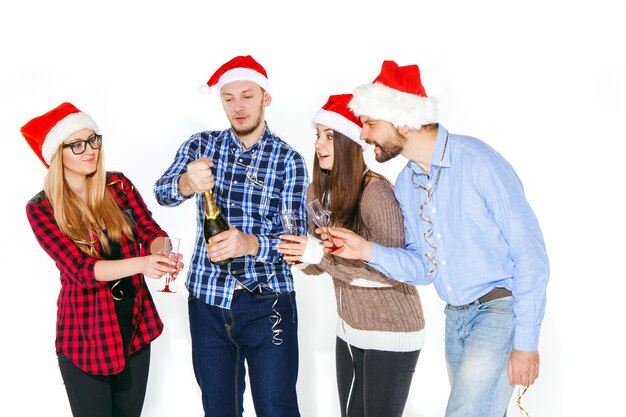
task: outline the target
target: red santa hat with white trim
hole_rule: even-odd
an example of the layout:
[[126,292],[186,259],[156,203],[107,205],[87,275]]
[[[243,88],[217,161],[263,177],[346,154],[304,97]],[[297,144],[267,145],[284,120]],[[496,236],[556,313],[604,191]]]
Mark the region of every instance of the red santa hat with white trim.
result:
[[38,157],[44,164],[48,168],[52,158],[55,156],[59,146],[71,135],[83,129],[90,129],[99,135],[99,127],[91,117],[77,108],[69,102],[65,102],[50,111],[27,122],[20,130],[27,142]]
[[245,56],[238,56],[224,64],[212,75],[205,85],[201,85],[201,92],[208,93],[213,86],[217,86],[220,91],[222,86],[228,83],[241,80],[246,80],[254,82],[260,86],[264,90],[269,93],[270,89],[267,73],[263,67],[249,55]]
[[358,116],[366,116],[376,120],[386,121],[398,128],[407,127],[418,129],[425,125],[438,122],[438,109],[437,100],[428,96],[421,82],[420,71],[418,65],[410,65],[401,67],[393,61],[384,61],[379,75],[372,83],[359,86],[353,92],[353,98],[349,104],[350,109]]
[[352,98],[352,94],[342,94],[340,95],[331,95],[326,103],[318,113],[313,117],[312,122],[313,126],[320,124],[327,126],[343,134],[357,143],[365,150],[367,149],[367,142],[360,140],[360,134],[363,125],[350,109],[348,104]]

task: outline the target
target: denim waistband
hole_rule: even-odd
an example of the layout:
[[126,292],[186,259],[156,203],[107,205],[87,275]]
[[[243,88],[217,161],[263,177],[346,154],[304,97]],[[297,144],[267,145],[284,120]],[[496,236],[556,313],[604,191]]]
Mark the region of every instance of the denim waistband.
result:
[[260,284],[259,284],[252,290],[250,290],[244,286],[238,281],[237,280],[234,290],[236,291],[241,290],[245,290],[253,295],[259,295],[263,294],[263,291]]
[[451,306],[457,309],[462,309],[476,304],[480,304],[506,297],[512,296],[512,292],[506,288],[500,287],[495,287],[494,289],[470,303],[464,305],[458,306]]

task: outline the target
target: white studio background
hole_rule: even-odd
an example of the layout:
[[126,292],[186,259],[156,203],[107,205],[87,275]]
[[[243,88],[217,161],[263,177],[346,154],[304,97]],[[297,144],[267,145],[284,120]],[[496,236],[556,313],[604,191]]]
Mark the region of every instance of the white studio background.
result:
[[[615,415],[621,408],[622,391],[618,384],[625,371],[618,317],[625,292],[623,263],[625,220],[623,159],[626,139],[622,125],[626,111],[624,1],[410,1],[225,2],[159,1],[22,1],[0,5],[0,135],[4,149],[0,154],[3,183],[0,251],[6,270],[1,275],[0,309],[2,358],[0,369],[0,412],[1,416],[71,415],[55,357],[54,342],[58,271],[34,239],[25,215],[25,203],[41,189],[45,171],[18,131],[27,120],[69,100],[93,117],[103,130],[108,169],[124,171],[139,189],[158,222],[172,235],[181,237],[184,256],[190,259],[195,233],[194,204],[188,203],[174,209],[159,207],[152,194],[153,183],[169,165],[179,144],[195,131],[228,127],[216,94],[199,95],[198,88],[218,66],[237,55],[251,54],[267,69],[274,96],[266,116],[269,127],[300,151],[312,168],[314,135],[309,121],[330,94],[348,92],[357,85],[374,80],[384,59],[393,59],[401,65],[419,63],[427,92],[440,100],[442,123],[453,132],[477,136],[492,145],[515,166],[542,226],[549,251],[552,272],[540,345],[541,376],[522,401],[532,417]],[[184,278],[174,284],[177,294],[159,294],[163,281],[148,281],[166,328],[153,345],[151,372],[143,416],[202,416],[200,393],[192,373]],[[298,390],[302,417],[339,417],[334,375],[334,346],[335,302],[329,276],[311,277],[296,275],[301,355]],[[431,286],[420,289],[427,321],[427,340],[417,365],[405,416],[443,416],[448,390],[443,350],[443,304]],[[400,158],[382,165],[374,162],[370,151],[366,154],[371,167],[393,179],[405,162]],[[243,416],[255,416],[248,391]],[[512,400],[508,415],[520,415]]]

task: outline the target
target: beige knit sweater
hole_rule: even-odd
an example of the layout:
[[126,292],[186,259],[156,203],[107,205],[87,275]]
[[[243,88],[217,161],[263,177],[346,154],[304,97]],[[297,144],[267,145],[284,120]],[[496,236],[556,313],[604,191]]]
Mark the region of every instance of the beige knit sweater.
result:
[[[362,261],[345,259],[325,253],[320,263],[316,265],[310,265],[301,270],[308,275],[316,275],[327,272],[333,279],[339,317],[352,328],[365,331],[400,332],[417,332],[423,329],[425,324],[420,300],[416,287],[398,282],[387,277]],[[360,214],[367,231],[363,236],[369,240],[387,247],[404,247],[404,229],[401,211],[396,201],[392,187],[388,182],[373,178],[364,190],[361,201]],[[383,288],[373,288],[350,285],[351,281],[359,278],[391,285]],[[309,233],[319,238],[315,233],[315,225],[310,222]]]

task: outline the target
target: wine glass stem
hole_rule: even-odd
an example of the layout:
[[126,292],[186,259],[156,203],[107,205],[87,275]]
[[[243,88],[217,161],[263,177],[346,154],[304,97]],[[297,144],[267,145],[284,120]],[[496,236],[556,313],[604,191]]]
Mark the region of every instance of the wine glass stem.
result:
[[323,227],[324,232],[328,235],[328,240],[334,245],[335,245],[333,240],[329,232],[328,231],[326,226]]

